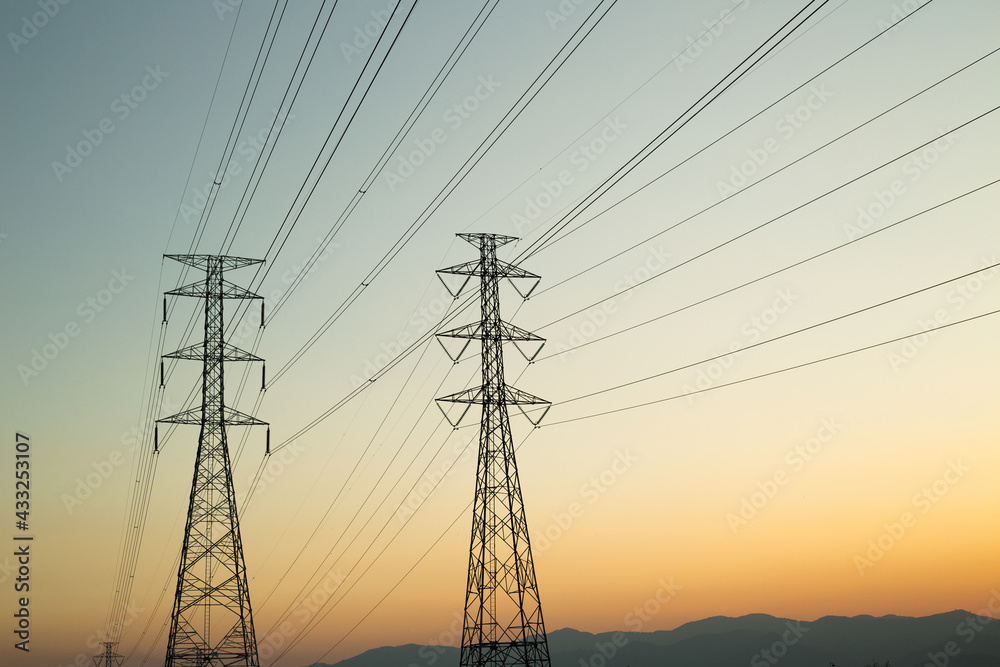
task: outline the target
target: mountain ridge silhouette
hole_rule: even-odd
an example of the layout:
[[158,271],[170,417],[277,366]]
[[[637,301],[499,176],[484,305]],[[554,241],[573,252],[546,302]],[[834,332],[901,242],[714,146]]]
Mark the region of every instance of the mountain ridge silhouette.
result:
[[[775,667],[865,667],[875,660],[881,665],[888,660],[893,667],[1000,667],[1000,623],[961,609],[922,617],[860,615],[851,617],[827,615],[810,622],[755,613],[737,617],[717,616],[686,623],[674,629],[645,632],[620,630],[592,633],[566,628],[547,633],[553,667]],[[409,644],[376,648],[332,665],[315,664],[308,667],[434,667],[458,665],[458,648]]]

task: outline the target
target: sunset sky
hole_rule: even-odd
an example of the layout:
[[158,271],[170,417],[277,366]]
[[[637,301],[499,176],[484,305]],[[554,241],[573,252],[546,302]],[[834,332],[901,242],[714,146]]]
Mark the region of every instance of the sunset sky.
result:
[[[265,460],[265,431],[233,427],[229,434],[237,496],[251,498],[240,522],[262,666],[332,663],[382,645],[459,643],[467,569],[478,413],[453,431],[432,401],[476,383],[479,359],[473,348],[457,366],[432,339],[409,348],[456,309],[434,270],[477,258],[457,232],[492,232],[519,237],[499,254],[543,278],[529,301],[503,284],[503,317],[548,339],[534,364],[505,347],[507,382],[554,403],[539,429],[511,416],[546,629],[660,631],[709,616],[763,613],[809,621],[825,615],[917,615],[984,608],[1000,587],[1000,421],[1000,315],[999,144],[1000,4],[989,0],[704,0],[517,0],[499,2],[384,166],[368,177],[482,9],[484,2],[363,0],[288,2],[245,120],[237,115],[275,4],[233,0],[162,2],[11,0],[1,6],[3,112],[0,241],[4,470],[13,471],[15,433],[31,436],[30,529],[16,530],[13,473],[0,480],[8,521],[0,565],[3,665],[67,666],[92,655],[109,618],[127,604],[119,651],[134,665],[163,662],[198,428],[160,429],[160,453],[152,455],[151,421],[189,408],[201,374],[197,362],[168,363],[166,388],[158,392],[159,356],[201,340],[197,300],[171,298],[169,323],[161,326],[163,293],[198,277],[162,255],[193,252],[266,258],[265,273],[246,267],[225,277],[266,297],[267,326],[227,302],[230,341],[267,359],[268,389],[259,397],[260,365],[227,366],[227,402],[270,423],[272,455]],[[803,7],[821,7],[801,28],[619,180],[622,169]],[[13,649],[15,535],[31,534],[31,653]],[[127,546],[136,546],[134,568],[118,569]],[[128,538],[133,520],[145,522],[140,543]],[[471,322],[479,310],[470,307],[448,326]],[[128,514],[137,496],[149,498],[145,512]]]

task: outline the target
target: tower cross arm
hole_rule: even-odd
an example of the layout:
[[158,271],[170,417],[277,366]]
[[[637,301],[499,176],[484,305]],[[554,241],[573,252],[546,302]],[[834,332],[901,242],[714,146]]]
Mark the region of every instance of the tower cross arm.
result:
[[[166,295],[181,296],[190,296],[202,298],[221,296],[216,293],[210,293],[205,281],[200,281],[172,290],[165,292]],[[255,293],[222,279],[221,297],[232,299],[262,299],[263,297]]]
[[[551,405],[551,402],[506,384],[504,388],[504,403],[509,405],[528,406],[542,406]],[[468,404],[479,404],[483,402],[484,394],[497,394],[495,386],[492,392],[484,392],[484,386],[477,386],[437,398],[438,402],[444,402]]]
[[[259,357],[228,343],[224,343],[222,357],[223,361],[264,361],[263,358]],[[198,343],[164,355],[164,358],[192,360],[204,360],[204,347],[203,343]]]
[[[198,407],[183,411],[174,415],[156,420],[159,423],[188,424],[200,425],[203,421],[203,411],[202,407]],[[251,426],[262,425],[266,426],[268,423],[246,414],[225,406],[224,409],[224,421],[226,425],[249,425]]]
[[[482,259],[457,265],[436,271],[436,275],[448,291],[454,298],[458,298],[471,277],[476,276],[481,277],[487,274],[501,278],[507,278],[523,299],[528,299],[540,280],[540,276],[525,270],[515,265],[493,257],[489,265],[485,269]],[[443,276],[450,275],[466,276],[464,280],[456,288],[448,284]],[[514,280],[531,280],[531,287],[524,291]]]
[[[508,341],[544,341],[545,339],[531,332],[504,321],[500,321],[501,339]],[[481,321],[468,324],[438,333],[437,336],[455,338],[479,340],[483,339],[483,329]]]
[[503,278],[513,278],[532,279],[539,280],[541,276],[525,270],[518,266],[502,260],[496,260],[498,277]]
[[507,404],[516,406],[524,416],[532,425],[537,427],[547,414],[552,405],[550,401],[538,397],[511,386],[506,386],[506,394],[505,399]]
[[551,405],[551,402],[511,386],[507,385],[505,388],[506,391],[505,402],[510,405],[527,406],[538,406]]
[[226,425],[231,425],[266,426],[270,423],[258,419],[250,415],[238,411],[227,406],[224,408],[225,420]]
[[480,249],[484,244],[490,244],[493,248],[497,248],[511,242],[518,240],[519,238],[500,234],[490,233],[458,233],[455,235]]
[[478,404],[482,402],[482,387],[478,386],[437,398],[436,401],[441,402],[469,404]]
[[481,276],[482,273],[479,259],[445,268],[436,270],[436,274],[446,274],[470,276]]
[[[511,278],[540,279],[540,276],[531,272],[525,270],[518,266],[502,260],[496,259],[496,273],[499,278]],[[476,260],[437,270],[436,273],[441,274],[449,274],[471,276],[483,276],[482,263],[480,260]]]
[[200,425],[202,422],[202,408],[198,407],[183,411],[174,415],[156,420],[156,423],[191,424],[196,424]]
[[265,260],[231,256],[218,256],[199,254],[166,254],[164,257],[198,269],[205,270],[212,266],[217,266],[224,270],[233,270],[262,263]]

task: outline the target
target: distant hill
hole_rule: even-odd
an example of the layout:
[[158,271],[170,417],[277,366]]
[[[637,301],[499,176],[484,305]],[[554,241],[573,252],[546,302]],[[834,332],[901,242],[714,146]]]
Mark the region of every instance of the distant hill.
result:
[[[963,610],[924,617],[882,616],[824,617],[810,623],[756,614],[736,618],[714,617],[688,623],[670,631],[586,633],[567,628],[548,633],[552,667],[672,667],[829,667],[864,667],[875,659],[882,664],[888,659],[894,667],[1000,667],[1000,622],[986,622]],[[314,667],[455,667],[459,659],[458,648],[407,645],[377,648],[333,665],[318,665]]]

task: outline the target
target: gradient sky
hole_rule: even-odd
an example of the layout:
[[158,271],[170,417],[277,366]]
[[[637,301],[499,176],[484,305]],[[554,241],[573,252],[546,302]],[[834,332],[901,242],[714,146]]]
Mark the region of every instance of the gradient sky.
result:
[[[998,189],[990,187],[789,271],[625,334],[529,366],[508,347],[507,380],[557,404],[517,453],[547,628],[662,630],[708,616],[759,612],[810,620],[829,614],[923,614],[984,607],[1000,584],[997,396],[1000,322],[995,316],[766,378],[604,416],[590,415],[778,370],[998,309],[1000,278],[996,268],[727,359],[563,405],[559,402],[727,352],[969,273],[999,261]],[[179,365],[154,405],[146,401],[160,353],[197,341],[183,334],[197,304],[179,300],[161,333],[161,295],[180,281],[181,267],[161,255],[186,252],[197,232],[197,192],[213,179],[272,6],[247,2],[238,17],[231,1],[66,3],[50,17],[34,18],[47,3],[15,0],[0,6],[4,105],[0,277],[4,286],[1,419],[7,443],[18,429],[32,436],[32,653],[15,653],[9,631],[15,603],[8,557],[2,557],[3,664],[64,665],[90,654],[108,616],[128,499],[148,438],[147,420],[177,412],[199,378],[196,364]],[[899,160],[719,250],[664,274],[665,270],[792,209],[996,107],[1000,57],[994,55],[765,182],[768,175],[996,49],[1000,6],[988,0],[934,0],[913,17],[637,195],[523,264],[550,287],[637,243],[638,248],[523,303],[505,286],[504,316],[548,338],[546,354],[646,321],[928,209],[995,180],[1000,121],[990,113],[930,149]],[[387,643],[458,643],[474,479],[473,426],[450,432],[431,400],[464,387],[477,372],[475,355],[455,367],[433,342],[272,458],[241,524],[263,665],[274,663],[272,627],[292,608],[292,637],[317,613],[326,615],[278,665],[330,663]],[[327,333],[267,391],[256,414],[271,424],[273,446],[285,442],[437,321],[448,303],[433,271],[476,257],[454,232],[485,230],[524,238],[500,254],[513,257],[646,144],[805,3],[620,0],[472,172]],[[521,0],[500,5],[309,276],[259,337],[272,378],[363,279],[482,141],[596,4]],[[454,0],[421,0],[259,291],[272,309],[350,200],[482,5]],[[779,99],[922,2],[832,1],[797,39],[734,86],[583,215],[592,217]],[[350,47],[387,2],[340,2],[232,247],[232,254],[263,258],[363,65],[370,46]],[[197,434],[188,426],[173,433],[159,453],[129,605],[137,611],[120,648],[132,665],[162,661]],[[270,123],[320,4],[312,0],[289,7],[243,130],[231,173],[196,248],[218,254],[257,153],[251,138]],[[245,494],[264,457],[264,432],[232,430],[236,491]],[[388,180],[405,156],[432,136],[445,137],[412,175]],[[231,403],[253,410],[259,369],[253,368],[237,404],[238,366],[230,368]],[[326,573],[343,584],[324,607],[300,602]],[[0,484],[13,541],[13,480],[5,473]],[[740,194],[649,242],[644,240],[757,181]],[[479,88],[478,108],[463,118],[450,111]],[[688,45],[731,8],[701,49]],[[622,286],[662,273],[663,277],[615,298]],[[94,149],[68,164],[67,151],[83,142]],[[518,443],[531,429],[520,417],[512,425]],[[599,155],[580,149],[599,137],[606,140]],[[249,286],[253,268],[227,276]],[[545,325],[606,298],[605,304]]]

